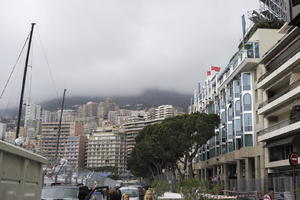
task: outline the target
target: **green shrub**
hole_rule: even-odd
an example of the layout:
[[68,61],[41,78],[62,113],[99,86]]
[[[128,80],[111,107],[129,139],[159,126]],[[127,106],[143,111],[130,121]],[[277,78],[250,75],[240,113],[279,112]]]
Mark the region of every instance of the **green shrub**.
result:
[[165,192],[170,191],[170,185],[167,181],[163,180],[156,180],[158,181],[154,181],[151,185],[155,199],[157,199],[158,196],[162,196],[164,193]]

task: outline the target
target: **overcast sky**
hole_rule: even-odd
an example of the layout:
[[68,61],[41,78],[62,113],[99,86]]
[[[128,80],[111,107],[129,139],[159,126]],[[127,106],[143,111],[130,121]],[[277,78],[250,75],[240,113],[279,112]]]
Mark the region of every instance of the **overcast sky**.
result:
[[[36,22],[37,26],[34,35],[32,58],[32,68],[29,69],[26,96],[29,96],[29,81],[31,76],[31,91],[30,95],[36,102],[57,97],[43,53],[42,42],[44,47],[59,95],[61,95],[63,88],[68,88],[68,95],[86,95],[90,96],[109,95],[137,94],[145,88],[157,88],[174,90],[180,92],[192,94],[198,82],[205,78],[205,73],[210,65],[214,65],[224,67],[237,49],[237,45],[242,35],[241,26],[241,16],[249,10],[258,8],[258,0],[94,0],[0,0],[0,90],[1,92],[29,31],[31,22]],[[0,101],[0,107],[17,104],[20,91],[22,74],[25,60],[23,55],[18,65],[15,73],[4,96]]]

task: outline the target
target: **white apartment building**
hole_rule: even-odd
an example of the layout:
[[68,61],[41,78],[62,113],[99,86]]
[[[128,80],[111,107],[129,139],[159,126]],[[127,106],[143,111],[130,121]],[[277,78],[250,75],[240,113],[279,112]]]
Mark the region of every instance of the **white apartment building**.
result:
[[41,106],[34,103],[30,100],[29,99],[26,103],[25,112],[25,120],[24,124],[25,128],[25,136],[29,139],[33,139],[40,133],[41,123],[42,110]]
[[41,106],[32,102],[33,101],[29,100],[26,102],[25,113],[25,125],[26,127],[26,122],[30,120],[40,120],[41,118]]
[[175,108],[171,105],[160,105],[162,106],[158,106],[155,110],[155,119],[165,119],[167,118],[176,116],[177,113]]
[[126,143],[124,130],[120,129],[112,128],[98,128],[93,134],[93,135],[88,137],[87,148],[86,152],[87,162],[87,168],[107,167],[111,167],[115,169],[117,174],[120,175],[125,174],[126,170]]
[[221,122],[219,126],[215,131],[215,136],[199,149],[194,165],[196,172],[202,179],[211,180],[221,183],[228,190],[249,191],[260,190],[267,187],[264,181],[266,174],[264,166],[264,152],[263,145],[257,142],[256,135],[258,122],[256,113],[258,102],[256,87],[257,77],[257,68],[262,56],[283,36],[275,29],[257,29],[244,45],[241,45],[238,51],[230,60],[228,65],[220,72],[211,74],[204,83],[200,93],[196,95],[195,101],[190,110],[196,112],[216,113],[220,116]]

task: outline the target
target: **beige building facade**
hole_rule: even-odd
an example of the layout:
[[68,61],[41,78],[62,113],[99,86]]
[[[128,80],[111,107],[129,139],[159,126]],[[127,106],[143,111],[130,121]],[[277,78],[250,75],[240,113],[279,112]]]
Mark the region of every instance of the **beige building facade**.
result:
[[42,123],[41,140],[40,154],[44,156],[51,161],[51,160],[55,160],[58,158],[63,158],[65,155],[65,148],[69,137],[78,136],[83,134],[83,127],[81,123],[77,122],[63,122],[62,121],[58,147],[58,153],[57,150],[57,143],[59,126],[59,122],[50,122],[46,123]]
[[[258,79],[257,88],[260,101],[257,111],[259,122],[259,130],[257,136],[258,142],[264,143],[265,157],[264,164],[270,179],[273,183],[274,190],[292,191],[292,168],[289,163],[289,155],[293,152],[300,153],[300,65],[300,29],[286,25],[279,31],[285,34],[283,38],[266,53],[262,59],[258,68]],[[300,182],[296,185],[300,189]],[[297,173],[299,176],[299,169]]]
[[112,128],[106,127],[108,128],[100,128],[95,131],[92,136],[89,136],[88,139],[86,149],[87,168],[108,168],[108,167],[112,168],[115,173],[119,175],[125,174],[126,170],[126,145],[125,134],[122,129]]

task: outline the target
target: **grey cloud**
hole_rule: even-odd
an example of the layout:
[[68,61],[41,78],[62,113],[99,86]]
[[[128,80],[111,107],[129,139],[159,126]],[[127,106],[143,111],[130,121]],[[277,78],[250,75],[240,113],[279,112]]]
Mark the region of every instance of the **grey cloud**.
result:
[[[59,93],[65,87],[69,89],[70,95],[100,95],[135,94],[146,88],[158,88],[175,90],[180,92],[191,93],[197,82],[205,79],[205,72],[210,64],[225,66],[231,56],[237,49],[237,45],[241,35],[241,15],[252,9],[256,8],[258,2],[247,0],[196,0],[185,1],[179,0],[156,0],[152,1],[140,0],[114,0],[100,1],[92,0],[87,1],[71,0],[25,0],[2,0],[0,8],[0,52],[1,58],[0,89],[2,89],[21,46],[29,30],[31,21],[36,21],[38,25],[38,30],[42,38]],[[33,50],[32,98],[39,101],[49,98],[56,97],[48,72],[37,33],[36,31]],[[7,101],[9,94],[13,93],[14,99],[18,98],[19,88],[13,88],[11,83],[5,99],[0,100],[0,108]],[[17,66],[22,70],[24,61]],[[22,78],[18,77],[19,83]]]

